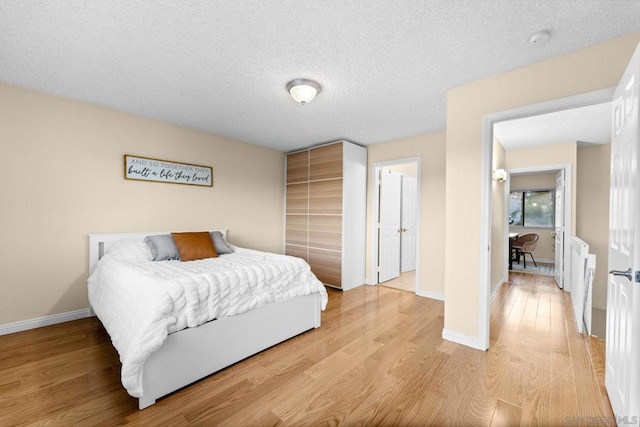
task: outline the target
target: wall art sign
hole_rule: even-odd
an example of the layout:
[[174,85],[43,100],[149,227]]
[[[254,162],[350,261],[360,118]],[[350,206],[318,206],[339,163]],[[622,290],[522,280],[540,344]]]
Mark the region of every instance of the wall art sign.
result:
[[156,182],[182,184],[213,187],[212,167],[190,164],[143,157],[128,155],[124,155],[124,179],[149,181]]

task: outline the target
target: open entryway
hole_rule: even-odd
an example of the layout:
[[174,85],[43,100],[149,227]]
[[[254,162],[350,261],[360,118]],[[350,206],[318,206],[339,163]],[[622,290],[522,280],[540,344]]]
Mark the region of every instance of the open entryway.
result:
[[[515,147],[514,150],[519,152],[517,161],[513,162],[516,157],[505,148],[501,150],[494,145],[494,124],[506,122],[513,122],[560,113],[611,102],[612,88],[598,91],[485,115],[483,119],[483,174],[486,180],[483,185],[482,197],[483,201],[482,223],[488,224],[481,238],[481,248],[489,248],[487,252],[481,251],[481,273],[483,284],[480,289],[479,335],[482,342],[489,344],[489,306],[492,293],[500,282],[500,276],[508,281],[508,261],[510,254],[507,227],[496,226],[502,230],[493,237],[491,232],[494,212],[504,212],[505,218],[500,218],[501,224],[507,224],[509,188],[508,184],[503,186],[505,190],[502,196],[496,194],[497,182],[492,180],[492,171],[498,168],[504,168],[513,174],[560,170],[565,169],[565,178],[567,182],[563,194],[565,198],[565,208],[575,197],[576,169],[566,169],[563,164],[576,165],[576,142],[583,141],[579,137],[563,139],[570,142],[564,146],[568,149],[551,153],[544,147],[545,143],[538,141],[538,148],[531,150],[518,150],[526,146]],[[566,291],[569,286],[567,275],[571,255],[568,235],[574,233],[576,211],[572,212],[570,207],[563,212],[565,232],[563,238],[562,260],[564,277],[559,276],[558,281],[563,283]],[[504,206],[499,204],[501,210],[495,211],[495,197],[503,197]],[[551,244],[551,234],[556,232],[553,228],[548,227],[547,243]],[[566,122],[558,120],[558,125],[562,126]],[[555,183],[549,183],[548,188],[555,187]],[[556,144],[559,142],[546,142],[546,144]],[[492,261],[496,266],[492,270]],[[504,266],[502,275],[500,266]],[[498,262],[501,257],[504,261]],[[508,159],[509,165],[505,163]]]
[[[606,308],[607,324],[606,341],[606,389],[618,424],[636,424],[640,413],[640,368],[637,361],[640,357],[640,294],[636,286],[640,279],[640,236],[637,231],[640,226],[640,216],[638,210],[640,195],[637,166],[640,158],[639,138],[639,114],[640,46],[638,46],[613,96],[609,89],[487,115],[483,119],[483,172],[482,215],[490,230],[493,201],[489,186],[491,174],[494,148],[492,144],[494,124],[501,121],[612,101],[611,147],[608,151],[611,159],[608,186],[610,196],[608,229],[608,261],[597,268],[608,270]],[[492,258],[490,233],[481,235],[481,261],[483,280],[480,295],[480,340],[489,345],[489,309],[490,269]],[[573,280],[577,265],[572,258],[565,256],[565,270],[571,271],[571,291],[574,291]],[[572,244],[577,237],[575,227],[571,231]],[[596,206],[592,205],[580,212],[592,211]],[[486,255],[483,248],[488,248]]]
[[374,262],[376,283],[382,283],[386,286],[408,291],[415,293],[417,284],[419,220],[419,159],[402,159],[394,161],[374,164],[375,185],[373,206],[375,227],[374,234]]
[[506,209],[505,241],[510,240],[508,245],[520,247],[522,241],[530,240],[523,253],[512,249],[508,270],[527,273],[553,276],[559,288],[563,288],[566,280],[565,261],[566,228],[571,229],[572,208],[570,195],[571,179],[571,164],[563,164],[511,169],[509,171],[509,178],[507,182],[508,200],[505,204]]

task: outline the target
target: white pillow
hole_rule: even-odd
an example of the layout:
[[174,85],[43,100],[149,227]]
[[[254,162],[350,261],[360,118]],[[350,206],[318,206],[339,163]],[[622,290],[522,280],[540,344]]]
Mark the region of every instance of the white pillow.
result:
[[105,254],[109,254],[109,255],[119,259],[137,262],[152,261],[152,255],[149,247],[142,238],[141,239],[127,240],[116,242],[110,245]]

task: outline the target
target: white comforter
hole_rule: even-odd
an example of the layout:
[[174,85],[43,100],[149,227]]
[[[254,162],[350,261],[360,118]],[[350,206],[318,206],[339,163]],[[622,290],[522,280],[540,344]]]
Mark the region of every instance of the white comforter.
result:
[[310,270],[308,264],[298,258],[238,248],[233,253],[210,259],[189,262],[171,261],[152,261],[148,247],[143,240],[117,243],[102,257],[88,281],[89,299],[91,306],[107,330],[119,354],[122,365],[121,375],[123,384],[131,396],[142,397],[142,367],[149,355],[161,346],[168,334],[189,327],[194,327],[216,318],[239,314],[260,306],[298,296],[318,293],[322,294],[322,310],[326,308],[327,296],[325,288]]

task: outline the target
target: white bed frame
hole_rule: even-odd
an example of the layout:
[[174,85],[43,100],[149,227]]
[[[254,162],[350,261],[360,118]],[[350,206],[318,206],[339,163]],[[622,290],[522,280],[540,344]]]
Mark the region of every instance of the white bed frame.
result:
[[[308,296],[298,297],[267,305],[239,315],[217,319],[195,328],[189,328],[169,335],[163,345],[147,359],[143,368],[143,396],[139,398],[139,409],[143,409],[154,404],[157,399],[272,346],[313,328],[318,328],[321,323],[321,298],[319,294],[313,294]],[[170,232],[146,232],[134,233],[89,234],[89,272],[92,272],[96,264],[107,249],[114,242],[131,239],[142,239],[150,235],[166,234]],[[226,230],[220,230],[223,235],[226,240]]]

